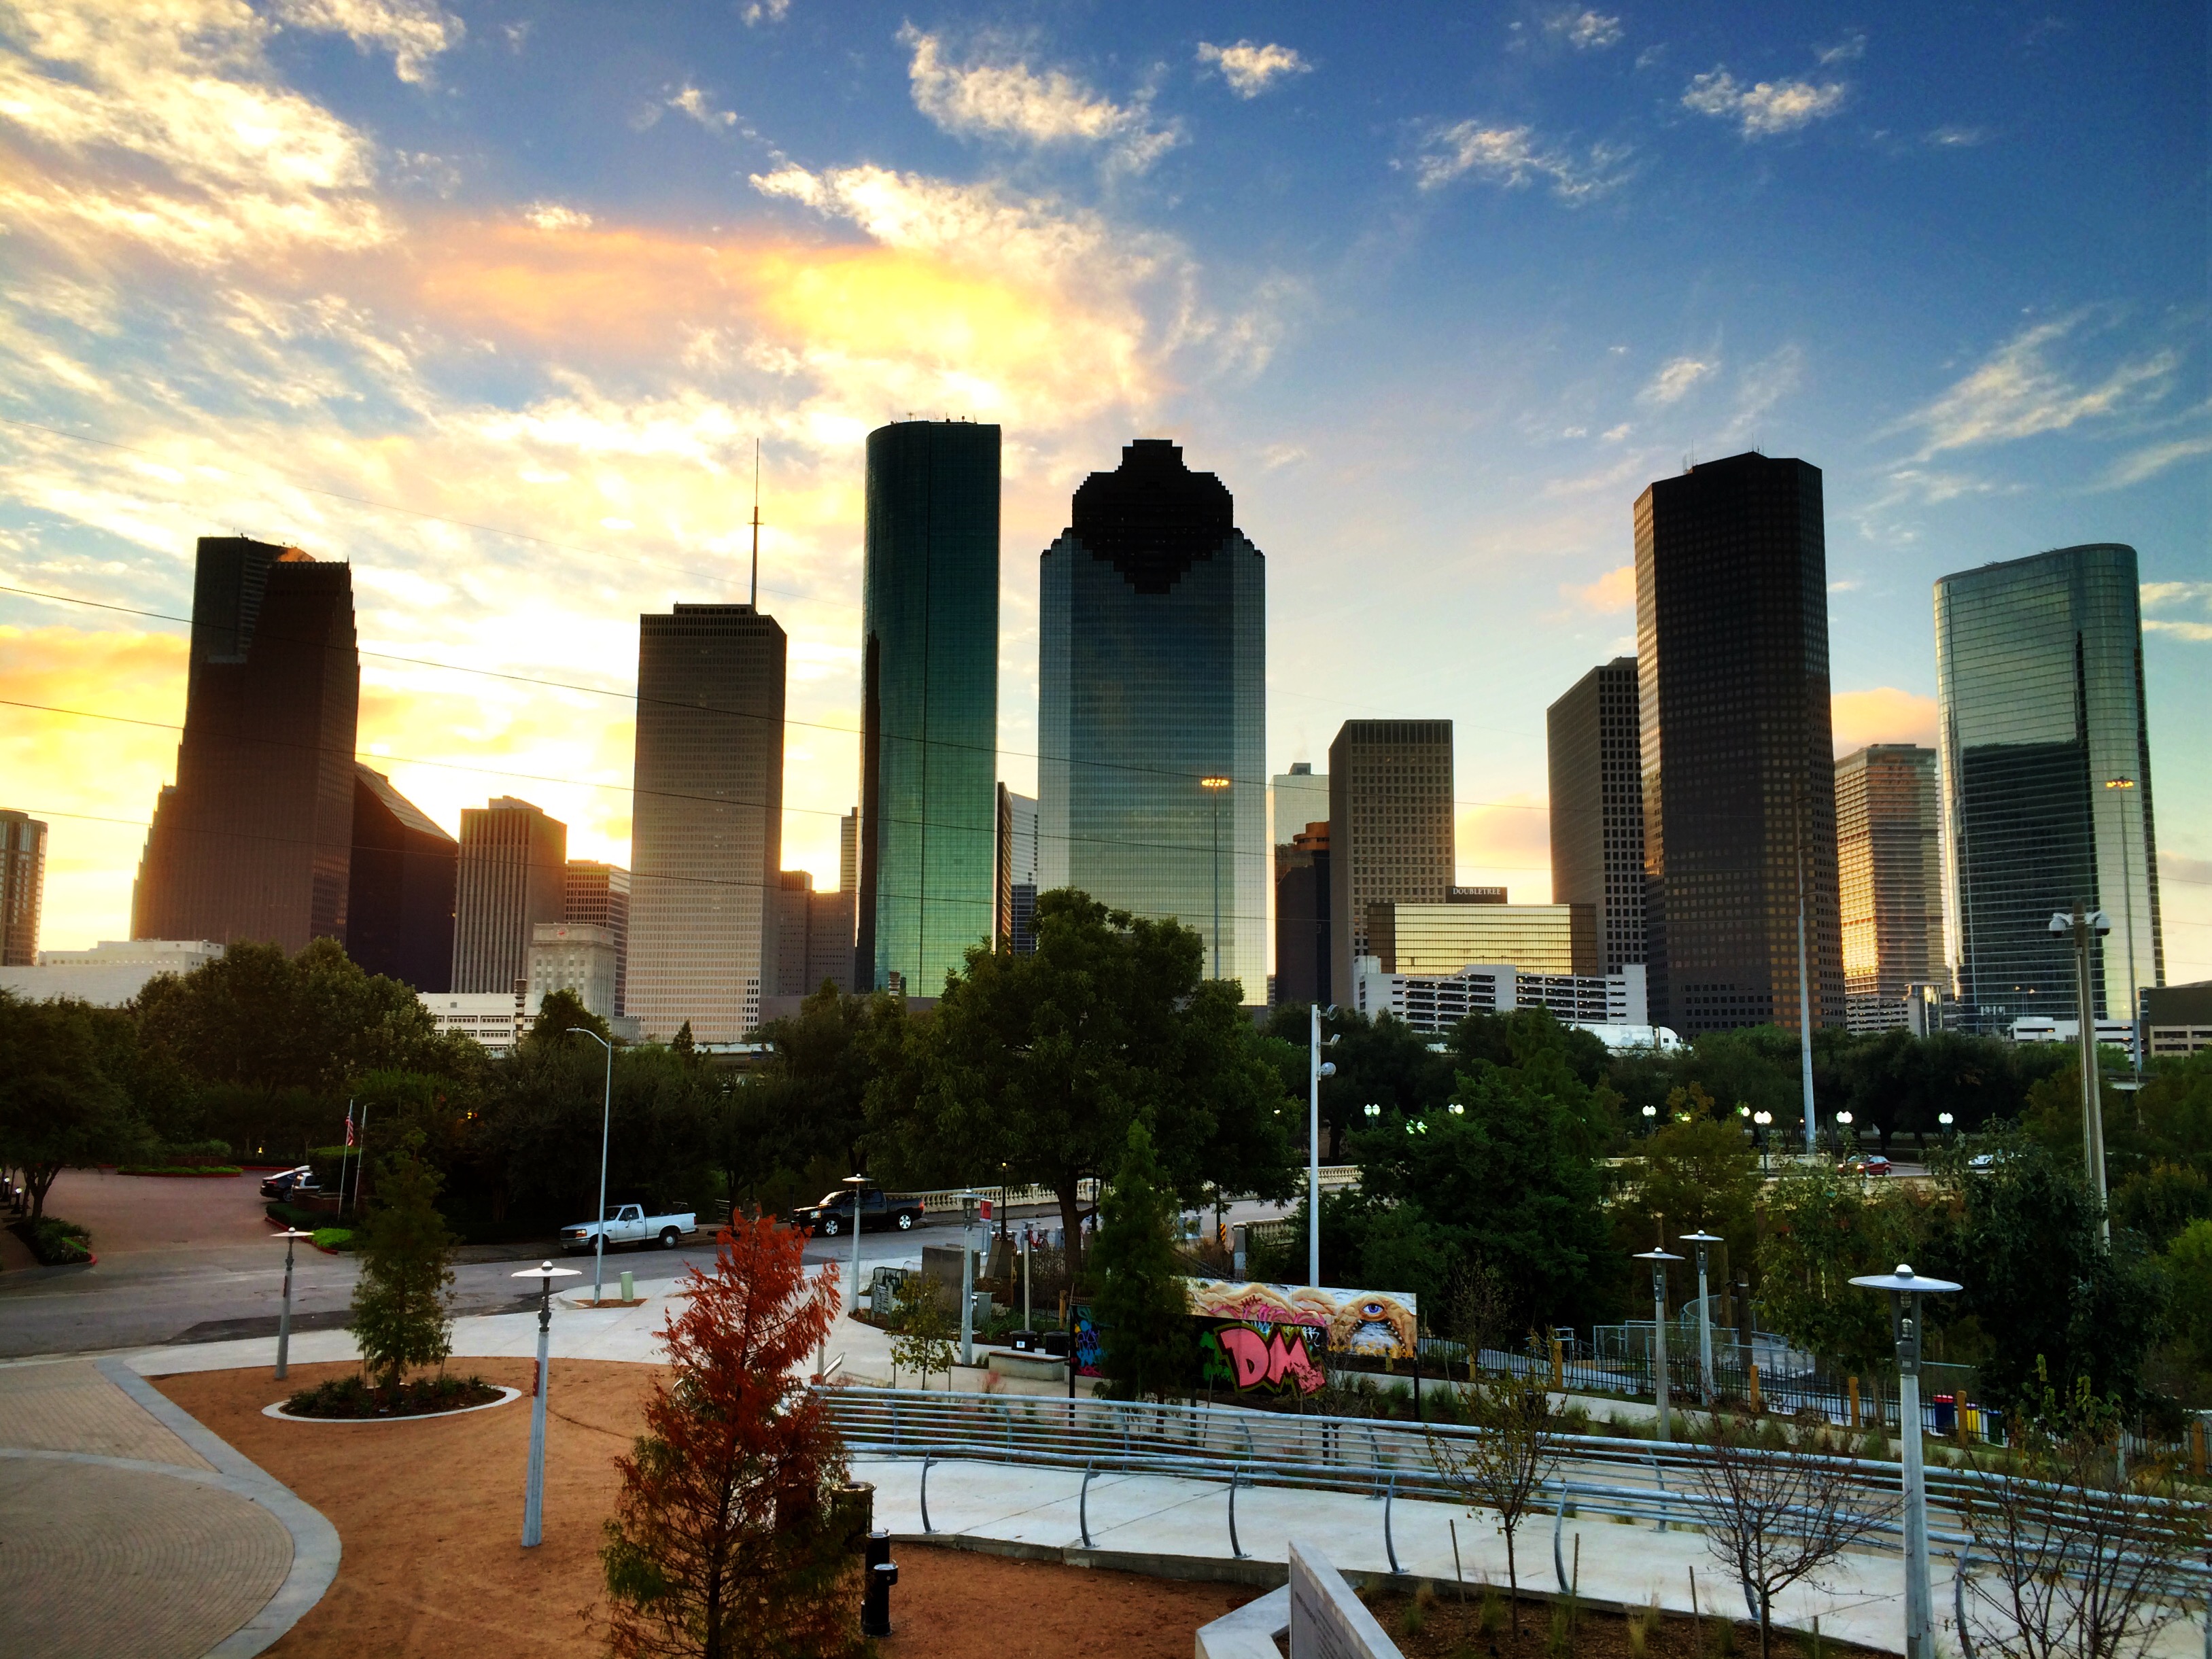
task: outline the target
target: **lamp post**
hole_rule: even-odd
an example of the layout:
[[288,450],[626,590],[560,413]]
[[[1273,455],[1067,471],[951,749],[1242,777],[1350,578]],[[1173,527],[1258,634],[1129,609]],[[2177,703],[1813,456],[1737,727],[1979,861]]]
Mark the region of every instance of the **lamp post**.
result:
[[1768,1148],[1767,1130],[1772,1121],[1771,1111],[1761,1109],[1752,1115],[1760,1155],[1762,1176],[1768,1172]]
[[1708,1295],[1708,1246],[1723,1241],[1721,1237],[1706,1232],[1701,1225],[1698,1231],[1681,1236],[1677,1241],[1695,1244],[1698,1279],[1700,1370],[1704,1402],[1710,1410],[1717,1401]]
[[[2142,1075],[2145,1035],[2141,1013],[2133,922],[2132,891],[2129,847],[2124,806],[2127,793],[2122,793],[2123,807],[2120,839],[2125,928],[2124,941],[2127,952],[2132,1069],[2139,1084]],[[2108,790],[2131,792],[2137,787],[2135,778],[2123,775],[2106,780],[2103,787]]]
[[602,1300],[604,1251],[606,1220],[606,1189],[611,1122],[612,1045],[590,1028],[567,1028],[568,1033],[586,1036],[606,1049],[605,1085],[603,1106],[603,1142],[599,1195],[598,1226],[595,1231],[593,1303]]
[[866,1177],[860,1173],[844,1178],[842,1182],[852,1188],[854,1200],[853,1212],[853,1243],[851,1287],[847,1301],[848,1316],[856,1316],[860,1280],[860,1237],[862,1224],[862,1202]]
[[1900,1263],[1893,1274],[1854,1277],[1850,1282],[1857,1287],[1889,1292],[1899,1370],[1905,1516],[1906,1659],[1936,1659],[1928,1552],[1926,1504],[1917,1372],[1920,1357],[1919,1295],[1955,1292],[1962,1287],[1955,1282],[1917,1277],[1909,1265]]
[[561,1277],[580,1277],[578,1270],[555,1267],[548,1260],[535,1269],[524,1269],[511,1275],[518,1279],[536,1279],[540,1285],[540,1303],[531,1441],[527,1468],[522,1546],[534,1548],[541,1540],[545,1436],[550,1357],[550,1294],[554,1280]]
[[1656,1132],[1656,1121],[1659,1109],[1655,1106],[1648,1104],[1641,1108],[1641,1115],[1644,1119],[1647,1136]]
[[289,1346],[295,1259],[295,1240],[313,1237],[313,1233],[293,1228],[274,1236],[284,1239],[287,1244],[276,1364],[274,1376],[276,1380],[286,1380],[289,1371]]
[[979,1196],[970,1189],[962,1194],[963,1232],[963,1259],[961,1326],[961,1364],[965,1367],[973,1365],[973,1278],[974,1262],[973,1231],[978,1212]]
[[1230,787],[1231,780],[1224,776],[1207,776],[1200,779],[1200,787],[1208,792],[1212,802],[1212,864],[1213,922],[1212,929],[1213,979],[1221,979],[1221,902],[1219,824],[1220,793]]
[[1334,1063],[1320,1060],[1322,1007],[1316,1003],[1310,1006],[1309,1229],[1309,1288],[1319,1288],[1321,1187],[1319,1140],[1319,1086],[1322,1078],[1335,1075]]
[[2078,901],[2069,913],[2052,913],[2048,929],[2053,935],[2071,934],[2076,963],[2078,1047],[2080,1050],[2085,1145],[2085,1164],[2099,1200],[2102,1242],[2110,1247],[2110,1218],[2103,1213],[2106,1198],[2106,1167],[2091,959],[2093,940],[2110,933],[2110,920],[2102,910],[2089,912]]
[[1938,1114],[1937,1119],[1943,1140],[1948,1145],[1951,1139],[1951,1131],[1955,1120],[1954,1114],[1948,1111],[1944,1111]]
[[[1850,1133],[1855,1115],[1847,1109],[1834,1113],[1834,1121],[1837,1126],[1837,1149],[1839,1155],[1845,1155],[1847,1152],[1844,1139],[1845,1135]],[[1855,1148],[1856,1138],[1853,1134],[1851,1146]]]
[[1638,1254],[1634,1259],[1647,1261],[1652,1264],[1655,1320],[1654,1367],[1659,1442],[1668,1441],[1670,1432],[1669,1382],[1666,1336],[1666,1264],[1685,1259],[1664,1250],[1662,1243],[1652,1250]]

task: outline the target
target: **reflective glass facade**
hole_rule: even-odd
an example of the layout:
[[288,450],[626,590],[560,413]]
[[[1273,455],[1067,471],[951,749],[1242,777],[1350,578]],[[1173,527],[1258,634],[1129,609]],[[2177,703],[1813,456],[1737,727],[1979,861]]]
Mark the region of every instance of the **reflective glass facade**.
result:
[[1372,903],[1365,912],[1370,953],[1387,974],[1451,975],[1473,963],[1505,963],[1531,973],[1591,975],[1599,958],[1595,906],[1585,903],[1534,905],[1453,903]]
[[[1136,915],[1176,918],[1207,939],[1205,972],[1241,981],[1247,1004],[1266,997],[1270,875],[1265,759],[1265,557],[1234,527],[1231,495],[1214,475],[1188,471],[1176,445],[1141,440],[1127,447],[1116,472],[1093,474],[1075,494],[1072,526],[1041,557],[1038,886],[1073,886]],[[1228,778],[1227,788],[1205,788],[1207,777]]]
[[1947,975],[1942,918],[1936,751],[1914,744],[1873,744],[1836,762],[1836,799],[1840,919],[1849,1029],[1858,1032],[1906,1026],[1908,987],[1944,984]]
[[995,917],[996,776],[1000,428],[969,422],[905,421],[872,432],[867,443],[860,881],[856,962],[862,988],[900,983],[911,995],[936,996],[969,946],[992,939]]
[[2162,952],[2148,744],[2144,717],[2136,553],[2123,544],[2070,547],[1948,575],[1935,586],[1944,847],[1944,896],[1962,1014],[1976,1029],[1999,1030],[2022,1015],[2079,1018],[2071,944],[2048,931],[2050,915],[2079,902],[2107,913],[2112,926],[2092,965],[2097,1018],[2126,1019],[2131,988],[2162,983]]
[[1553,898],[1558,902],[1591,903],[1596,911],[1602,971],[1610,975],[1644,960],[1644,830],[1637,664],[1632,656],[1593,669],[1547,710],[1547,726]]

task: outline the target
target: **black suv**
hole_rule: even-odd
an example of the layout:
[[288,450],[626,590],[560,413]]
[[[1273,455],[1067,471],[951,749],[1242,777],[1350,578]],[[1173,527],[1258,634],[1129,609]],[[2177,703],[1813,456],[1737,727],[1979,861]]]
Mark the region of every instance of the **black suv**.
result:
[[[862,1194],[860,1213],[861,1229],[909,1231],[921,1224],[924,1212],[921,1200],[870,1188]],[[819,1236],[837,1237],[850,1229],[854,1213],[854,1195],[850,1190],[841,1190],[826,1194],[815,1205],[799,1206],[791,1212],[792,1222]]]

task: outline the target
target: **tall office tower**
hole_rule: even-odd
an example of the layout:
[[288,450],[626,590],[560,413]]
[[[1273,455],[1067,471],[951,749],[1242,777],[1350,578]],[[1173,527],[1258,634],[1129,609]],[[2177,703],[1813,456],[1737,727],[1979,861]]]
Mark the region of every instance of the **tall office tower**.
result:
[[530,803],[513,797],[493,798],[485,807],[463,809],[459,835],[450,992],[462,994],[504,994],[528,979],[530,951],[537,923],[561,923],[565,916],[567,826]]
[[765,975],[767,994],[782,997],[803,997],[818,988],[819,981],[809,982],[811,902],[813,896],[811,872],[804,870],[780,871],[775,896],[773,926],[774,953],[771,969]]
[[1310,762],[1293,762],[1288,773],[1273,775],[1270,781],[1271,837],[1279,852],[1290,847],[1297,836],[1316,823],[1326,822],[1329,810],[1328,780],[1325,775],[1315,775]]
[[1591,904],[1596,916],[1602,973],[1617,975],[1625,965],[1644,961],[1644,825],[1637,659],[1626,656],[1591,670],[1547,710],[1551,848],[1553,902]]
[[349,565],[240,538],[202,538],[198,544],[185,715],[174,785],[161,791],[149,830],[133,900],[133,937],[145,939],[270,941],[295,952],[317,936],[346,939],[359,677]]
[[19,811],[0,810],[0,966],[35,966],[38,962],[38,943],[48,832],[48,824]]
[[1015,793],[1001,782],[998,788],[998,917],[996,938],[1000,945],[1020,955],[1032,954],[1036,949],[1035,920],[1037,884],[1038,806],[1035,799]]
[[1942,987],[1948,980],[1942,904],[1937,751],[1914,744],[1874,744],[1835,762],[1839,914],[1848,1028],[1857,1032],[1907,1027],[1907,1000],[1916,987]]
[[455,839],[392,787],[387,776],[356,762],[349,889],[347,954],[367,972],[392,976],[420,993],[447,993],[452,989],[459,848]]
[[841,817],[839,829],[839,890],[852,895],[858,892],[860,815],[857,809]]
[[1269,875],[1265,768],[1265,556],[1235,527],[1231,495],[1213,474],[1190,472],[1175,443],[1141,439],[1125,447],[1118,471],[1091,475],[1074,493],[1071,526],[1041,557],[1039,887],[1071,886],[1141,917],[1176,917],[1206,938],[1205,974],[1240,981],[1247,1004],[1265,998]]
[[1450,720],[1355,720],[1344,723],[1329,750],[1332,981],[1340,990],[1352,985],[1356,957],[1370,954],[1368,908],[1376,903],[1442,903],[1449,902],[1455,873],[1453,732]]
[[1330,828],[1326,819],[1310,822],[1289,842],[1276,847],[1276,1004],[1282,1006],[1310,1002],[1329,1006],[1337,1001],[1333,978]]
[[1821,472],[1803,461],[1749,453],[1697,466],[1649,486],[1635,504],[1638,688],[1650,1019],[1684,1036],[1767,1023],[1799,1027],[1798,920],[1802,893],[1806,999],[1814,1026],[1842,1024],[1844,1004],[1838,913]]
[[898,983],[915,994],[934,997],[970,945],[992,938],[994,915],[1000,428],[963,422],[907,421],[878,428],[868,436],[864,591],[861,829],[856,970],[864,989]]
[[671,614],[641,616],[626,1010],[649,1039],[667,1040],[688,1020],[698,1042],[738,1042],[759,1023],[764,977],[775,963],[774,905],[781,866],[787,638],[780,625],[747,605],[678,605]]
[[2079,1018],[2072,943],[2048,931],[2051,915],[2079,902],[2109,916],[2112,929],[2092,959],[2097,1018],[2126,1019],[2142,989],[2163,984],[2161,923],[2142,675],[2136,552],[2126,545],[2090,544],[1946,575],[1935,586],[1946,906],[1961,1014],[1975,1030],[2001,1030],[2022,1014]]
[[597,860],[569,860],[565,866],[563,921],[569,924],[605,928],[611,935],[615,953],[612,1013],[626,1014],[628,936],[631,879],[629,870]]
[[850,992],[854,963],[853,920],[854,893],[850,890],[815,890],[810,871],[781,872],[775,917],[775,959],[769,994],[787,1000],[768,1014],[780,1017],[795,1012],[791,1001],[815,994],[827,981],[842,992]]

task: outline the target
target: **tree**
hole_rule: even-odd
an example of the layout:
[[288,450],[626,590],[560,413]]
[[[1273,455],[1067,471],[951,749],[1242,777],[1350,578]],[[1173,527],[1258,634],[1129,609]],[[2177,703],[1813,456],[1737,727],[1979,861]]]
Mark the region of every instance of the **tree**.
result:
[[611,1604],[611,1650],[622,1659],[681,1655],[717,1659],[844,1655],[857,1644],[857,1596],[834,1490],[846,1475],[842,1447],[821,1397],[793,1378],[837,1317],[835,1267],[806,1277],[803,1235],[767,1219],[736,1218],[719,1237],[714,1273],[689,1272],[680,1314],[672,1309],[663,1332],[668,1366],[647,1384],[644,1432],[617,1465],[623,1484],[600,1555]]
[[1715,1412],[1697,1433],[1691,1477],[1708,1510],[1703,1523],[1708,1551],[1739,1580],[1759,1623],[1761,1659],[1770,1653],[1773,1597],[1801,1581],[1821,1588],[1819,1577],[1838,1557],[1880,1529],[1894,1508],[1822,1427],[1802,1429],[1785,1449],[1761,1446],[1747,1420]]
[[579,1028],[591,1031],[603,1040],[611,1041],[611,1030],[605,1019],[588,1011],[579,995],[566,988],[551,990],[542,998],[539,1013],[533,1018],[523,1041],[538,1044],[569,1044],[571,1031]]
[[1759,1177],[1757,1155],[1735,1115],[1716,1115],[1715,1101],[1693,1082],[1669,1092],[1659,1128],[1638,1144],[1639,1153],[1621,1171],[1624,1188],[1613,1207],[1616,1237],[1634,1249],[1647,1249],[1662,1216],[1677,1233],[1701,1228],[1724,1239],[1715,1249],[1716,1283],[1724,1289],[1729,1280],[1726,1265],[1735,1250],[1749,1257],[1754,1247]]
[[1768,1328],[1805,1352],[1834,1359],[1862,1375],[1884,1369],[1894,1352],[1883,1299],[1850,1285],[1852,1276],[1889,1271],[1895,1263],[1915,1259],[1909,1212],[1886,1193],[1880,1201],[1868,1196],[1863,1180],[1815,1165],[1794,1169],[1778,1179],[1767,1202],[1765,1231],[1758,1243],[1761,1311]]
[[1560,1448],[1548,1393],[1511,1374],[1474,1374],[1467,1395],[1476,1432],[1471,1437],[1443,1436],[1432,1430],[1427,1437],[1431,1457],[1439,1474],[1473,1506],[1486,1506],[1495,1513],[1507,1547],[1513,1632],[1519,1634],[1516,1539],[1518,1527],[1540,1502],[1542,1488],[1560,1462]]
[[[762,1025],[756,1036],[771,1050],[764,1065],[732,1090],[717,1146],[731,1195],[784,1199],[803,1176],[834,1163],[834,1179],[866,1169],[866,1095],[886,1054],[895,1064],[905,1035],[903,1002],[887,994],[851,997],[827,983],[805,999],[798,1015]],[[810,1200],[823,1188],[810,1183],[803,1195]]]
[[949,1375],[956,1352],[951,1338],[955,1326],[939,1289],[919,1272],[908,1271],[901,1281],[891,1328],[896,1333],[890,1349],[893,1367],[920,1371],[926,1389],[927,1376],[941,1370]]
[[1179,1275],[1173,1236],[1178,1210],[1166,1188],[1148,1130],[1139,1121],[1127,1130],[1126,1157],[1101,1202],[1102,1221],[1095,1251],[1100,1285],[1092,1303],[1104,1346],[1100,1365],[1115,1398],[1127,1400],[1151,1395],[1164,1401],[1196,1376],[1197,1359],[1188,1297]]
[[411,1129],[404,1135],[398,1149],[379,1161],[374,1206],[362,1234],[362,1269],[354,1293],[350,1328],[362,1351],[364,1367],[377,1387],[397,1389],[409,1367],[442,1364],[450,1354],[451,1318],[447,1302],[454,1279],[450,1263],[453,1241],[434,1203],[441,1178],[420,1155],[422,1136]]
[[22,1169],[31,1199],[30,1219],[41,1220],[46,1196],[60,1170],[126,1157],[147,1138],[124,1091],[102,1065],[102,1024],[118,1018],[80,1002],[61,1000],[29,1004],[0,990],[0,1161]]

